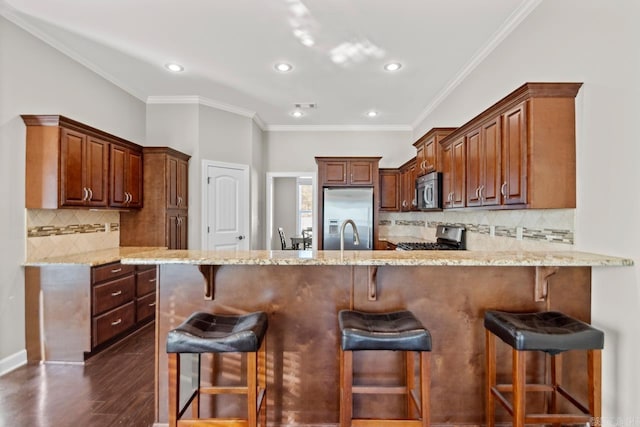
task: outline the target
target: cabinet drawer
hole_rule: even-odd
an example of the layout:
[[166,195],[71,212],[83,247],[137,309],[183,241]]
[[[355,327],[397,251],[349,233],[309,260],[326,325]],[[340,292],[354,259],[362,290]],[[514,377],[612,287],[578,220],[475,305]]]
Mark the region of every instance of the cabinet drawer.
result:
[[138,272],[136,282],[136,296],[140,297],[156,290],[156,270],[154,269],[152,270],[147,270],[142,272]]
[[95,284],[101,282],[106,281],[129,274],[133,273],[135,269],[135,265],[124,265],[119,262],[92,268],[92,282]]
[[136,312],[138,322],[145,320],[149,318],[154,317],[155,313],[156,303],[156,292],[137,299],[137,314]]
[[134,298],[135,286],[135,277],[132,275],[99,285],[94,286],[92,290],[93,315],[97,315],[130,301]]
[[93,319],[93,347],[97,346],[111,338],[132,327],[135,323],[135,306],[133,301],[128,303]]

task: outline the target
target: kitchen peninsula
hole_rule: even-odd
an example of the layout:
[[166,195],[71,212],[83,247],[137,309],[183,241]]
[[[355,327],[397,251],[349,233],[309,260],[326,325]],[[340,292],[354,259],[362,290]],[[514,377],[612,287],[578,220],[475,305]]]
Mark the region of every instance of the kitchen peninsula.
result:
[[[156,423],[167,423],[167,357],[164,349],[167,332],[178,325],[191,313],[199,310],[222,313],[240,313],[261,310],[269,315],[268,346],[268,418],[271,425],[325,425],[338,421],[339,382],[337,313],[341,308],[368,311],[411,310],[430,331],[433,339],[431,397],[433,424],[466,424],[479,425],[484,423],[484,337],[482,318],[486,309],[522,311],[558,310],[588,322],[591,316],[591,268],[632,265],[632,260],[578,252],[372,251],[273,251],[214,252],[177,250],[163,250],[129,254],[121,259],[122,264],[158,264],[156,344]],[[356,381],[365,383],[372,378],[396,384],[401,377],[388,362],[399,356],[390,352],[383,355],[357,354],[357,366],[367,366],[367,378],[356,375]],[[388,417],[405,407],[404,402],[387,396],[370,397],[365,401],[355,400],[355,414]],[[565,385],[583,388],[581,355],[568,354],[563,375]],[[544,360],[532,358],[529,366],[532,379],[545,376]],[[499,375],[509,373],[509,365],[499,368]],[[207,368],[202,375],[212,374]]]

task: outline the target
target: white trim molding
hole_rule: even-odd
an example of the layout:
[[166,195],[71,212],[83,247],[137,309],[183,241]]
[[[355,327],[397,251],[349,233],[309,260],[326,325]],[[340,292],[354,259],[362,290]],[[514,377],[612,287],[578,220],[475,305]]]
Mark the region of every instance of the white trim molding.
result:
[[0,377],[22,366],[27,364],[27,353],[26,348],[18,352],[4,358],[0,360]]

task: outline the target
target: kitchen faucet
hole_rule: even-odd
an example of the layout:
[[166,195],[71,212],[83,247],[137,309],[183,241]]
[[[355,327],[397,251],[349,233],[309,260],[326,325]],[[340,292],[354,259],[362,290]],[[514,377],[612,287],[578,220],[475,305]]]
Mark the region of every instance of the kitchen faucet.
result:
[[342,224],[340,230],[340,248],[341,254],[343,253],[344,249],[344,232],[347,224],[351,224],[354,234],[353,241],[354,245],[359,245],[360,241],[358,231],[355,222],[351,219],[346,219]]

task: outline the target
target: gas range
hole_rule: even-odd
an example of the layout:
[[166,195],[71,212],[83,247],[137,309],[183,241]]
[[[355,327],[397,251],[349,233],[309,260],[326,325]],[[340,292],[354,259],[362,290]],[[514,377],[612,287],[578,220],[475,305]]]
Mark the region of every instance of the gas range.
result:
[[397,250],[466,250],[466,232],[465,227],[448,225],[438,225],[436,231],[436,242],[401,242],[397,244]]

